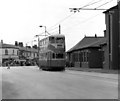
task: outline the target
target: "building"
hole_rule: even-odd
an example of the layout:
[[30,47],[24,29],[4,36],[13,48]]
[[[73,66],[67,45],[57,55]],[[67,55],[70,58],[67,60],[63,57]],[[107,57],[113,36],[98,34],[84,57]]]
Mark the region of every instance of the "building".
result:
[[2,40],[1,43],[0,47],[1,55],[2,59],[1,57],[2,61],[1,59],[2,63],[6,63],[4,62],[11,60],[19,59],[19,47],[9,44],[2,43],[4,42]]
[[38,58],[38,50],[33,48],[27,47],[19,47],[19,59],[34,59]]
[[27,60],[32,60],[32,61],[37,59],[38,57],[38,50],[33,48],[23,47],[24,46],[19,46],[8,44],[3,43],[3,41],[1,41],[0,46],[0,65],[2,65],[6,66],[6,63],[9,61],[13,61],[14,60],[20,62],[25,62]]
[[95,37],[88,37],[86,36],[72,48],[71,49],[67,51],[67,61],[69,62],[69,66],[72,66],[84,68],[105,68],[103,67],[104,57],[104,51],[106,48],[106,38],[104,37],[97,37],[95,34]]
[[[119,17],[119,58],[120,56],[120,0],[118,0],[118,5]],[[120,62],[119,63],[119,69],[120,67]],[[120,61],[120,57],[119,60]]]
[[118,5],[111,8],[104,12],[105,16],[106,31],[107,45],[107,51],[109,52],[107,52],[105,60],[107,64],[105,65],[110,69],[118,69],[119,65],[119,15],[118,6]]

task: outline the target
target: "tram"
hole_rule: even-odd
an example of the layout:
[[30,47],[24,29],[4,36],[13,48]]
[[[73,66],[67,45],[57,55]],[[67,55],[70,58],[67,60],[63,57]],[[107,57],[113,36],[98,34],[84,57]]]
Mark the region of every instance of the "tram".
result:
[[65,70],[65,36],[61,34],[56,34],[58,35],[52,35],[45,38],[39,41],[39,64],[38,64],[40,69],[47,70]]

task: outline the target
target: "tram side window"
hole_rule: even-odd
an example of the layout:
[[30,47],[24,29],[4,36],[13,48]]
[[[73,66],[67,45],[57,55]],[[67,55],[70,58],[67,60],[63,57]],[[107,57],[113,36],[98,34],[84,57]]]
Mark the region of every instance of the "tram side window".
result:
[[64,58],[64,55],[62,53],[58,53],[57,55],[56,53],[56,58]]
[[53,37],[49,37],[50,44],[51,43],[55,43],[55,38]]
[[63,43],[64,42],[64,38],[56,38],[56,43]]
[[55,57],[55,53],[53,53],[52,56],[53,60]]

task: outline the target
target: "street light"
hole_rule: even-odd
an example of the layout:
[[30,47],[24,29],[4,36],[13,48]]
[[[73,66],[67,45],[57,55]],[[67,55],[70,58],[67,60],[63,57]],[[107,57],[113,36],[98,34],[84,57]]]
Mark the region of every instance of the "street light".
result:
[[[35,35],[35,37],[38,37],[38,60],[39,58],[40,45],[39,40],[40,42],[40,37],[38,36],[46,36],[46,31],[47,33],[46,28],[46,26],[44,26],[45,27],[45,35],[39,34],[40,35]],[[42,26],[40,26],[38,27],[44,27]]]
[[27,44],[31,42],[31,48],[33,46],[33,42],[37,41],[35,40],[27,42],[26,43],[26,47],[29,45]]
[[36,40],[35,40],[31,41],[32,48],[33,46],[33,42],[36,42]]
[[47,32],[46,30],[46,26],[39,25],[41,26],[38,27],[44,27],[45,29],[45,37]]
[[49,35],[52,35],[49,33],[48,32],[46,29],[46,26],[39,25],[41,26],[38,27],[44,27],[45,29],[45,35],[43,36],[47,36],[46,33]]

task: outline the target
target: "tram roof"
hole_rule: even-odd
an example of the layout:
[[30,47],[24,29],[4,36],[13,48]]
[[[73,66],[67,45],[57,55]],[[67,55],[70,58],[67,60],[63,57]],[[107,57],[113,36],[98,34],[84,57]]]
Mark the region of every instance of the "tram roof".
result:
[[53,34],[55,35],[51,35],[44,38],[39,41],[41,41],[50,37],[65,37],[65,35],[63,34]]
[[48,36],[51,37],[49,36],[59,37],[65,37],[65,35],[61,34],[57,34],[53,35]]

